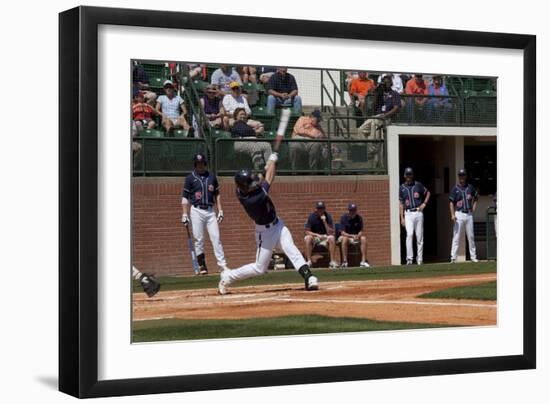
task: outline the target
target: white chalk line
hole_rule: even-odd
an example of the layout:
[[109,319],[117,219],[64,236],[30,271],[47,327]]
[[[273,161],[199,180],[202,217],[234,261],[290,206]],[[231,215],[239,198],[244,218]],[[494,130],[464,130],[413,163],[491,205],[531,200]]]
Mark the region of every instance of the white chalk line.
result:
[[317,303],[331,303],[338,304],[336,303],[355,304],[374,304],[378,305],[383,304],[410,305],[446,306],[465,307],[497,308],[497,304],[487,304],[465,303],[443,302],[406,301],[396,300],[358,300],[324,299],[289,298],[275,298],[272,300],[294,302]]

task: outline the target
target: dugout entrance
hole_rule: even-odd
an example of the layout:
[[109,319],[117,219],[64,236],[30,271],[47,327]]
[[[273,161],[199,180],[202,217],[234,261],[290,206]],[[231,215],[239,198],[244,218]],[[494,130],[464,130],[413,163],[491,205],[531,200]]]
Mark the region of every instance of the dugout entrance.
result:
[[[452,224],[449,217],[448,200],[449,191],[456,184],[456,174],[459,168],[465,168],[472,173],[472,182],[479,182],[482,186],[478,207],[475,217],[476,246],[478,251],[478,258],[483,259],[487,258],[486,225],[486,213],[489,206],[494,205],[494,195],[496,191],[496,128],[486,127],[421,127],[390,125],[388,129],[388,173],[390,180],[390,227],[392,250],[391,260],[393,265],[405,263],[405,235],[399,220],[399,212],[398,189],[403,180],[403,169],[408,166],[413,167],[416,179],[424,184],[430,191],[432,195],[429,206],[424,212],[424,262],[445,262],[449,260],[452,231]],[[461,246],[458,257],[459,261],[468,259],[465,239]]]

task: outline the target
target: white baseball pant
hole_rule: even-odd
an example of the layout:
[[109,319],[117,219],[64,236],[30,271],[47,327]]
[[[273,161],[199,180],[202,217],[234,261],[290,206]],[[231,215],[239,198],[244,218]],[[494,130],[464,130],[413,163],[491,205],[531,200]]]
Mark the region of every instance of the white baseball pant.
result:
[[217,262],[218,266],[222,267],[226,266],[226,262],[223,249],[220,238],[219,229],[216,214],[213,208],[211,207],[207,210],[196,208],[192,205],[190,212],[190,218],[192,226],[192,231],[195,242],[195,251],[197,255],[204,253],[204,230],[207,229],[209,236]]
[[256,225],[256,233],[255,231],[257,249],[256,252],[256,259],[255,263],[248,264],[236,269],[225,272],[227,279],[230,283],[267,273],[272,254],[274,248],[280,248],[290,260],[296,270],[306,264],[305,260],[293,241],[292,235],[279,217],[278,223],[268,228],[262,225]]
[[405,211],[405,217],[406,241],[407,259],[412,261],[414,256],[413,243],[413,235],[416,234],[417,246],[417,262],[423,262],[423,227],[424,219],[423,212],[419,211]]
[[473,217],[472,213],[455,212],[456,219],[453,230],[453,235],[451,253],[451,259],[456,261],[458,249],[460,245],[460,241],[463,230],[465,230],[469,245],[470,259],[477,259],[476,253],[476,249],[474,237],[474,224]]

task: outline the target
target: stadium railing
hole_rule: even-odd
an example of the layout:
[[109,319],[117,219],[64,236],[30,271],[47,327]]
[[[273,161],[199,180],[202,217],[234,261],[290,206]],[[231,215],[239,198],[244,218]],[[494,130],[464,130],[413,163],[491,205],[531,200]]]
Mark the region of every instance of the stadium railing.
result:
[[[279,160],[277,164],[277,173],[285,175],[330,175],[353,174],[387,174],[386,157],[386,142],[382,140],[359,140],[341,139],[337,140],[327,139],[320,140],[284,139],[279,150]],[[253,153],[262,156],[266,143],[272,145],[271,138],[248,139],[226,138],[218,138],[215,142],[214,154],[215,158],[215,170],[220,175],[232,175],[239,169],[245,167],[253,167]],[[262,164],[267,156],[263,155],[263,159],[258,157]]]
[[133,166],[133,172],[134,176],[158,175],[182,175],[182,173],[190,173],[193,169],[193,157],[197,152],[208,153],[207,145],[205,139],[183,138],[173,138],[157,137],[139,136],[133,138],[133,142],[137,143],[141,146],[139,151],[134,151]]

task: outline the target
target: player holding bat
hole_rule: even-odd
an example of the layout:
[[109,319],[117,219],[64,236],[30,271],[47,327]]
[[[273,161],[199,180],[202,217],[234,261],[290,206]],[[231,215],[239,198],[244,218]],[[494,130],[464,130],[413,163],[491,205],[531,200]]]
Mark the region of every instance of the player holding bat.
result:
[[248,169],[239,170],[235,176],[236,196],[248,215],[256,224],[255,234],[257,250],[255,262],[236,269],[222,271],[218,288],[219,293],[223,295],[228,293],[227,287],[237,281],[267,273],[273,249],[277,247],[282,249],[300,275],[304,278],[306,290],[315,290],[319,288],[317,278],[311,273],[310,269],[302,255],[294,243],[290,232],[276,212],[275,207],[269,195],[269,191],[274,179],[279,147],[287,126],[291,110],[286,109],[282,111],[273,151],[266,164],[265,177],[261,178]]

